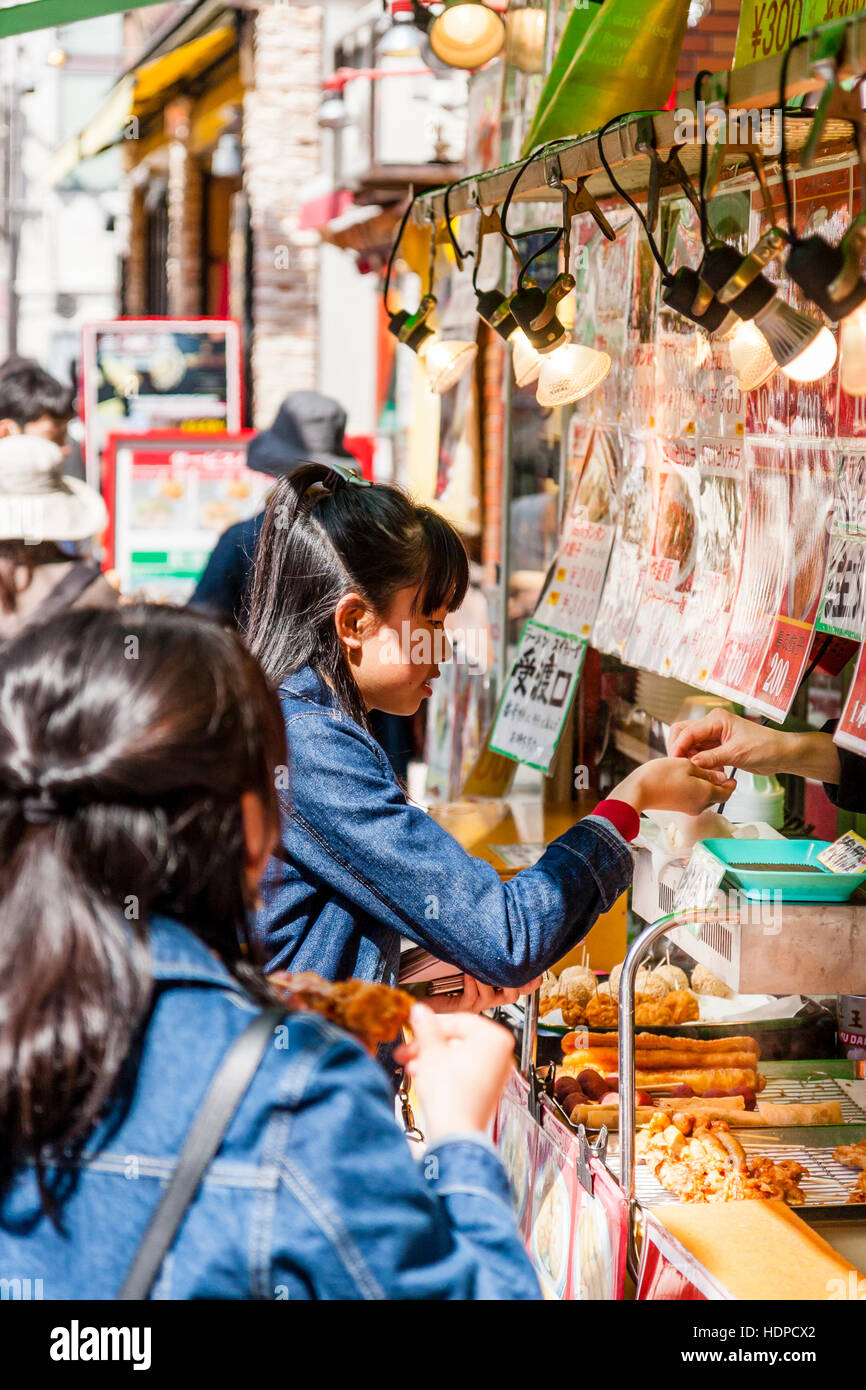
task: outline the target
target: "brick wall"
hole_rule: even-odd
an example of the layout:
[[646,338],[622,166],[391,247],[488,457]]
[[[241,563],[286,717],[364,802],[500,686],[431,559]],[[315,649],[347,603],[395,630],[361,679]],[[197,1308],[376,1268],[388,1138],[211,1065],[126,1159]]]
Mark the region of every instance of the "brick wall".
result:
[[691,87],[698,72],[705,68],[714,73],[730,68],[733,60],[740,9],[740,0],[713,0],[712,8],[696,29],[687,31],[678,65],[676,86],[678,90]]
[[253,85],[245,94],[243,131],[245,187],[249,201],[253,244],[252,297],[253,338],[252,355],[253,423],[258,427],[270,426],[283,399],[290,390],[315,388],[317,379],[318,337],[318,238],[315,233],[298,231],[298,214],[309,181],[319,172],[319,132],[317,117],[321,99],[322,63],[322,9],[281,4],[263,9],[255,16],[253,38]]

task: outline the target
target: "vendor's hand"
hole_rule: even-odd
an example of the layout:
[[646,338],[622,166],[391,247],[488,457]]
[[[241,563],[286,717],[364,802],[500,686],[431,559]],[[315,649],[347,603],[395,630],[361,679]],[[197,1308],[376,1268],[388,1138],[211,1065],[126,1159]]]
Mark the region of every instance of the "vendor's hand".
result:
[[671,756],[689,758],[696,766],[708,769],[729,767],[760,774],[769,774],[778,770],[784,758],[783,741],[787,736],[780,732],[741,717],[726,709],[717,708],[700,719],[675,723],[670,730],[669,751]]
[[634,771],[610,793],[610,798],[627,802],[639,813],[648,810],[671,810],[695,816],[712,806],[726,802],[737,784],[720,770],[707,770],[684,758],[652,759]]
[[431,1143],[449,1134],[485,1131],[491,1121],[513,1065],[513,1038],[507,1030],[489,1020],[464,1012],[443,1016],[437,1015],[424,1005],[417,1004],[411,1009],[410,1020],[413,1040],[395,1049],[395,1060],[404,1066],[415,1086],[423,1113],[425,1133]]
[[464,974],[464,988],[462,993],[451,995],[433,995],[425,1002],[436,1014],[448,1014],[458,1012],[479,1013],[516,1002],[522,994],[532,992],[541,985],[541,976],[519,988],[510,989],[493,987],[476,980],[470,976]]

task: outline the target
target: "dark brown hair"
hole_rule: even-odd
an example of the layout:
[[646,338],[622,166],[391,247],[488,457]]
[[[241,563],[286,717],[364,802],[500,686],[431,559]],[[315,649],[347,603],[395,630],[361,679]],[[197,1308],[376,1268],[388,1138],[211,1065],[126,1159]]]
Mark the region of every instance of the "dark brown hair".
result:
[[241,795],[251,791],[261,798],[273,823],[278,817],[274,769],[285,765],[284,728],[279,706],[258,665],[236,636],[194,613],[158,607],[76,611],[28,628],[0,651],[0,1189],[26,1160],[36,1162],[44,1206],[50,1211],[42,1154],[81,1141],[103,1110],[149,1008],[152,990],[147,923],[160,912],[182,921],[232,966],[246,933],[247,894]]
[[416,610],[428,616],[444,607],[453,612],[462,603],[469,582],[469,562],[462,540],[451,524],[433,509],[413,502],[401,488],[389,485],[364,486],[337,478],[325,465],[307,464],[280,480],[270,498],[254,556],[249,616],[246,624],[249,643],[274,685],[307,664],[335,691],[340,707],[364,726],[367,718],[359,690],[343,653],[333,618],[342,595],[354,589],[383,617],[393,597],[402,587],[417,586]]

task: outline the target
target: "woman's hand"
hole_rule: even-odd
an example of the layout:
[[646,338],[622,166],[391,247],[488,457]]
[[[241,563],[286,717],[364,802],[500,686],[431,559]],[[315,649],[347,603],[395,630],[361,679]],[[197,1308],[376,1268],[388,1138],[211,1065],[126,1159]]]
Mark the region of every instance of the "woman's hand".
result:
[[670,730],[669,748],[670,756],[688,758],[698,767],[709,769],[731,767],[746,771],[769,774],[778,770],[783,755],[781,742],[786,737],[780,732],[741,717],[726,709],[718,708],[698,720],[675,723]]
[[696,766],[710,769],[730,767],[759,774],[787,773],[837,785],[841,775],[839,755],[831,734],[814,731],[798,733],[769,728],[736,715],[725,709],[716,709],[699,720],[676,723],[672,727],[669,740],[669,750],[672,756],[690,758]]
[[434,1012],[441,1015],[459,1012],[479,1013],[508,1004],[515,1003],[523,993],[531,993],[541,985],[541,976],[519,988],[508,989],[489,986],[468,975],[464,975],[464,988],[462,993],[454,995],[433,995],[426,1002],[428,1007]]
[[413,1040],[395,1049],[395,1060],[405,1067],[415,1086],[423,1113],[425,1135],[432,1142],[451,1134],[484,1132],[491,1121],[513,1065],[514,1040],[508,1031],[491,1021],[466,1012],[438,1015],[421,1003],[412,1008],[410,1018]]
[[695,816],[712,806],[727,801],[737,784],[720,770],[707,770],[684,758],[672,758],[652,759],[634,771],[610,793],[610,798],[627,802],[639,813],[648,810],[672,810]]

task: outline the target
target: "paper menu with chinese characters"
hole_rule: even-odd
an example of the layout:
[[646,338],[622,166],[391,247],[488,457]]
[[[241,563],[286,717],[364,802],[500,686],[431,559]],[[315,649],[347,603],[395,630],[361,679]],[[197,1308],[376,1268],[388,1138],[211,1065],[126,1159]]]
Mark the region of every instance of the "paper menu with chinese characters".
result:
[[546,772],[550,766],[576,690],[586,651],[586,643],[574,636],[545,626],[532,617],[525,624],[488,743],[493,751]]
[[861,646],[854,674],[843,711],[833,739],[839,746],[866,758],[866,661],[864,657],[865,646]]
[[704,439],[698,452],[697,549],[693,580],[686,597],[675,651],[664,653],[665,672],[697,686],[705,685],[725,642],[736,596],[743,541],[744,519],[743,496],[744,466],[742,442],[735,439]]

